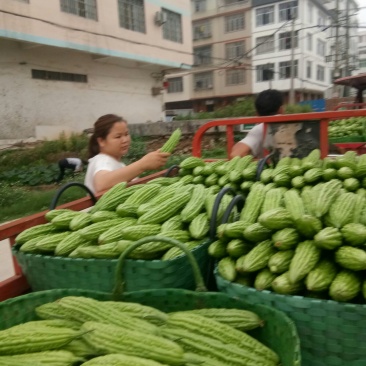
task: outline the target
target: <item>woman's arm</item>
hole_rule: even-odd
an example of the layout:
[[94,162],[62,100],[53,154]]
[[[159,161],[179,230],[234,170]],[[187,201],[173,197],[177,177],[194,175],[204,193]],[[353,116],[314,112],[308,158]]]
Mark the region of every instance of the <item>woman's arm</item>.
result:
[[163,153],[159,151],[156,151],[149,153],[139,160],[125,167],[123,167],[113,171],[109,171],[103,170],[97,172],[94,176],[94,187],[96,193],[107,190],[116,184],[122,182],[128,182],[135,178],[147,170],[159,169],[165,165],[170,154],[168,153]]

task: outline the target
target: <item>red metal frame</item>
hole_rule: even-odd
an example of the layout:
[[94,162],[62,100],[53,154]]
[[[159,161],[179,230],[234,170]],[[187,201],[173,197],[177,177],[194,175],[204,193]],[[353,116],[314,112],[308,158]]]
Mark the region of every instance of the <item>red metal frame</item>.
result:
[[228,157],[234,145],[234,126],[244,124],[250,124],[284,122],[319,121],[320,125],[320,149],[323,158],[328,154],[328,123],[330,120],[347,118],[351,117],[366,116],[366,109],[360,109],[356,110],[334,111],[324,112],[320,112],[301,114],[296,114],[280,115],[265,117],[247,117],[232,119],[227,119],[212,121],[203,125],[197,130],[192,143],[192,156],[201,157],[202,149],[201,151],[202,140],[204,133],[211,128],[219,126],[226,126],[227,152]]
[[[26,229],[36,225],[42,224],[46,222],[44,216],[48,210],[10,222],[0,226],[0,240],[10,239],[10,246],[14,245],[16,236],[21,232]],[[30,287],[17,262],[13,255],[13,260],[15,272],[15,275],[3,281],[0,281],[0,301],[23,294],[30,291]],[[94,204],[90,197],[85,197],[56,207],[59,208],[66,208],[78,211],[89,208]],[[128,185],[143,184],[153,179],[164,175],[167,170],[164,170],[136,180]],[[100,198],[103,192],[95,196],[96,198]]]

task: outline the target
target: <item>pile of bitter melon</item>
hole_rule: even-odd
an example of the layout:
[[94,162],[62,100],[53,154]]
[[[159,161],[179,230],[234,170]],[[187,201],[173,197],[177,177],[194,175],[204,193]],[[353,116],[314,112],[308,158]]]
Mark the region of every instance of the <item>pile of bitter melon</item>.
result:
[[238,221],[220,225],[217,230],[218,240],[210,245],[209,253],[218,260],[218,273],[226,279],[261,290],[271,290],[281,294],[299,294],[307,296],[346,302],[365,303],[366,293],[366,155],[357,156],[355,152],[348,152],[344,155],[335,159],[320,159],[320,152],[316,149],[305,159],[284,158],[273,168],[269,168],[263,171],[258,182],[253,183]]
[[131,366],[157,366],[161,365],[182,366],[204,365],[211,366],[227,365],[266,366],[275,366],[280,364],[279,356],[272,350],[245,332],[262,326],[263,322],[256,313],[247,310],[215,308],[166,313],[154,308],[136,303],[126,302],[100,301],[85,297],[69,296],[38,306],[35,310],[38,319],[0,331],[0,365],[13,366],[47,365],[68,366],[77,365],[94,366],[98,365]]

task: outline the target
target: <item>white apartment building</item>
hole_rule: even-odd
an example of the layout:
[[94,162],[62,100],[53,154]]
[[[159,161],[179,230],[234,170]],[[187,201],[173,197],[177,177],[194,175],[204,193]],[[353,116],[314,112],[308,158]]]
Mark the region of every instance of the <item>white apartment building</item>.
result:
[[358,46],[359,62],[358,64],[359,68],[357,71],[360,73],[366,73],[366,31],[364,31],[358,33]]
[[62,132],[79,131],[92,127],[97,118],[104,114],[115,113],[123,116],[130,123],[140,123],[160,120],[162,116],[162,96],[161,92],[164,76],[168,70],[189,69],[192,61],[191,8],[190,0],[0,0],[0,93],[1,97],[0,118],[0,140],[36,138],[55,138]]
[[[291,86],[295,92],[295,102],[318,99],[323,98],[323,93],[331,82],[331,67],[325,62],[329,51],[327,44],[328,31],[326,29],[330,25],[329,12],[319,0],[252,0],[252,36],[253,90],[254,94],[269,88],[277,89],[283,92],[287,102]],[[291,69],[292,61],[294,66],[293,80],[291,83]]]
[[188,72],[177,75],[170,75],[168,80],[169,84],[165,97],[166,109],[171,110],[182,109],[186,110],[191,109],[195,111],[213,111],[241,97],[252,94],[252,84],[251,61],[246,55],[251,46],[251,0],[191,0],[193,48],[194,59],[193,68]]

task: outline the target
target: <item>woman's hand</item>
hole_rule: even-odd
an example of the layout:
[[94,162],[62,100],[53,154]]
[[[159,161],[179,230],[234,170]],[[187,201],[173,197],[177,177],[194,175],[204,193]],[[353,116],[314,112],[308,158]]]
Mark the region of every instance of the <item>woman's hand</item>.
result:
[[160,152],[160,150],[156,150],[147,154],[142,158],[141,157],[140,161],[144,170],[151,170],[158,169],[165,165],[166,164],[168,159],[171,154],[169,153]]

